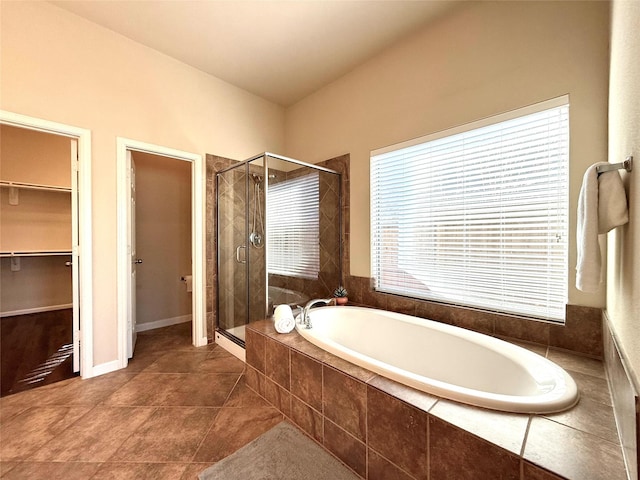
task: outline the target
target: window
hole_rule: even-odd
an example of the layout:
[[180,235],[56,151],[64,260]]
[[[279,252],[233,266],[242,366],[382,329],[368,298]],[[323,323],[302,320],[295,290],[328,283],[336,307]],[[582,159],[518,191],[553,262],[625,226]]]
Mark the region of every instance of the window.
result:
[[268,273],[312,279],[318,279],[320,258],[319,247],[319,174],[315,172],[310,174],[268,185],[267,234],[268,257]]
[[378,291],[564,322],[568,286],[568,209],[569,109],[567,96],[462,127],[371,152],[371,202],[372,270]]

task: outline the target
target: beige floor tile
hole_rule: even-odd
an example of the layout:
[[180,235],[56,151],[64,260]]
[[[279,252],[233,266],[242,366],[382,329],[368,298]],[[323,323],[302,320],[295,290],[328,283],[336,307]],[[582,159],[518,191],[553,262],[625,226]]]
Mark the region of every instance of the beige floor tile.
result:
[[156,410],[145,423],[130,436],[115,453],[109,461],[159,462],[190,462],[194,456],[204,437],[209,430],[219,409],[200,407],[163,407]]
[[32,462],[24,462],[17,465],[11,470],[2,476],[3,479],[10,480],[86,480],[92,478],[94,474],[101,465],[98,463],[82,463]]
[[124,442],[130,436],[155,412],[156,407],[115,407],[103,405],[94,408],[53,440],[45,444],[32,455],[31,459],[38,461],[82,461],[103,462],[109,459]]
[[90,480],[165,480],[180,479],[188,465],[181,463],[114,463],[108,462],[101,465],[99,469]]
[[42,407],[32,407],[15,416],[2,426],[0,449],[0,460],[4,461],[21,460],[26,460],[44,445],[55,440],[68,427],[78,420],[89,411],[92,407],[44,406]]
[[282,414],[272,407],[240,408],[222,408],[211,429],[204,440],[193,460],[197,462],[215,462],[229,455],[245,445],[283,420]]

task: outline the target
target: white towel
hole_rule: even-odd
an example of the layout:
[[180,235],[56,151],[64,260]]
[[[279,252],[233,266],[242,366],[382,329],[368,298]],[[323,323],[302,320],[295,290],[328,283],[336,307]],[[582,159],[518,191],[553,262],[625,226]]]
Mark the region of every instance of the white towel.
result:
[[292,318],[285,318],[278,319],[275,323],[275,328],[278,333],[290,333],[295,327],[295,320]]
[[288,333],[292,331],[295,327],[295,322],[292,311],[289,305],[284,304],[277,306],[274,312],[274,324],[275,328],[278,333]]
[[603,235],[616,227],[626,224],[628,221],[628,210],[626,194],[624,188],[619,172],[617,170],[602,173],[598,177],[598,232]]
[[576,287],[580,290],[586,292],[596,292],[600,286],[602,274],[600,248],[598,237],[599,233],[606,233],[610,229],[628,222],[626,198],[620,177],[617,171],[605,172],[598,177],[597,170],[598,165],[608,165],[605,161],[590,166],[584,174],[583,181],[579,196],[577,218],[577,250],[578,256],[576,268]]

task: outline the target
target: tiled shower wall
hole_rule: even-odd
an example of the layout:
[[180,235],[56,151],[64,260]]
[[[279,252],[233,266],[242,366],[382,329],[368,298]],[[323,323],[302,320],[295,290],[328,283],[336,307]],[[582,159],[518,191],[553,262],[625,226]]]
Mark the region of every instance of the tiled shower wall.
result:
[[[335,288],[342,284],[342,278],[341,251],[344,247],[344,240],[341,236],[341,211],[340,204],[341,186],[340,177],[334,174],[319,171],[319,194],[320,200],[319,223],[319,243],[320,269],[317,279],[311,279],[271,274],[269,276],[269,285],[303,293],[306,299],[331,297]],[[348,156],[343,156],[317,165],[333,169],[339,172],[348,171]],[[295,178],[314,171],[306,166],[287,172],[277,172],[277,178],[284,180]],[[334,165],[329,167],[328,163]]]

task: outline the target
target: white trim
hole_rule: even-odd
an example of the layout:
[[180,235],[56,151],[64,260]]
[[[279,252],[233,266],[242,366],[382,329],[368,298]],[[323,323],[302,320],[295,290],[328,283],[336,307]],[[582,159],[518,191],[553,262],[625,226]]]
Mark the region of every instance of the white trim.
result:
[[93,366],[93,372],[94,376],[102,375],[113,372],[120,369],[119,362],[118,360],[112,360],[114,361],[107,362]]
[[398,150],[434,140],[490,125],[510,120],[519,117],[540,112],[544,110],[555,108],[569,104],[569,95],[564,95],[555,98],[495,115],[430,134],[398,143],[379,148],[371,151],[371,157]]
[[0,312],[0,317],[6,317],[24,315],[54,311],[62,310],[66,309],[73,308],[73,303],[69,303],[71,304],[66,304],[46,306],[36,307],[18,310],[10,311]]
[[215,334],[215,342],[219,345],[224,349],[242,361],[246,363],[246,353],[245,349],[241,347],[232,341],[228,339],[219,333],[217,331]]
[[139,332],[151,330],[179,324],[183,323],[187,323],[192,321],[192,314],[162,319],[150,322],[136,324],[136,331]]
[[6,111],[0,109],[0,123],[7,125],[75,138],[78,142],[78,166],[79,170],[78,185],[78,214],[79,244],[78,255],[81,259],[77,281],[81,285],[79,310],[82,328],[80,334],[81,349],[80,354],[80,373],[83,378],[89,378],[95,375],[93,364],[93,280],[92,273],[93,269],[92,254],[92,193],[91,170],[91,134],[90,130]]
[[126,349],[127,343],[127,327],[130,299],[130,255],[128,251],[128,230],[130,222],[130,201],[129,184],[127,180],[127,172],[126,151],[130,150],[168,157],[192,163],[192,264],[193,286],[192,302],[193,328],[192,333],[193,345],[197,347],[207,345],[206,328],[205,281],[204,269],[206,257],[205,242],[205,166],[202,155],[177,150],[121,137],[117,137],[117,155],[116,160],[117,178],[117,299],[118,360],[121,369],[126,367],[128,362]]

